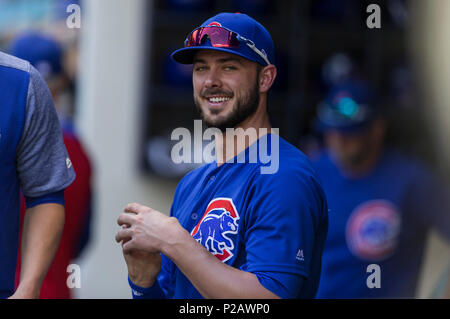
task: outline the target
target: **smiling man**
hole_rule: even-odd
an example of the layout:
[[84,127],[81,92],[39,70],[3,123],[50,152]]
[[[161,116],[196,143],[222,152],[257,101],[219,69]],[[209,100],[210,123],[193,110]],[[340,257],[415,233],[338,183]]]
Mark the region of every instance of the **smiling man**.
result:
[[[262,67],[253,62],[226,52],[216,52],[212,54],[208,51],[202,51],[197,53],[193,60],[195,77],[194,78],[194,101],[206,124],[211,127],[215,127],[223,131],[227,128],[234,128],[247,119],[257,111],[260,100],[259,91],[260,87],[258,79],[261,73]],[[260,118],[264,117],[263,126],[268,128],[269,126],[266,109],[260,109]],[[210,77],[211,61],[218,69],[214,77]],[[270,82],[276,73],[276,68],[272,65],[268,71],[270,74]],[[220,72],[227,76],[221,77]]]
[[[138,204],[129,204],[118,220],[121,229],[116,236],[116,241],[121,242],[134,298],[314,298],[321,270],[321,257],[328,226],[327,204],[321,185],[306,157],[297,149],[276,135],[269,133],[271,127],[267,110],[267,94],[276,77],[276,67],[270,62],[274,60],[272,38],[263,26],[245,14],[222,13],[206,21],[186,38],[185,47],[173,53],[172,58],[179,63],[193,64],[193,83],[195,103],[207,125],[217,129],[215,141],[217,160],[187,174],[178,185],[169,217],[148,207]],[[263,161],[251,158],[254,151],[263,147],[271,153],[278,152],[279,168],[270,174],[262,174]],[[254,135],[245,133],[252,129],[258,132]],[[247,142],[234,144],[243,138]]]

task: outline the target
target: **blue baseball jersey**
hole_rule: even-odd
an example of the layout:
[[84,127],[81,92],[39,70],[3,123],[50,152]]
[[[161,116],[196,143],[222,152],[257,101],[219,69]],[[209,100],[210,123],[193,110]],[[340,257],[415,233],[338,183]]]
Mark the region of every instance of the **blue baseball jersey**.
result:
[[37,71],[27,62],[0,52],[0,207],[0,298],[6,298],[13,294],[19,235],[19,204],[19,190],[26,196],[28,208],[45,203],[64,203],[64,190],[75,179],[75,174],[63,142],[62,134],[51,95],[44,81]]
[[[448,239],[450,235],[450,226],[448,198],[422,164],[391,150],[386,150],[374,169],[364,177],[351,179],[343,176],[329,155],[325,152],[312,162],[322,179],[329,206],[329,230],[323,256],[322,276],[317,297],[324,298],[414,298],[425,247],[428,230],[434,226]],[[373,264],[380,266],[378,270],[368,266]],[[379,270],[378,284],[374,273]]]
[[[320,182],[307,158],[297,149],[276,135],[269,134],[261,138],[237,157],[245,157],[245,162],[235,159],[219,166],[214,162],[188,173],[177,186],[170,215],[176,217],[184,228],[213,255],[226,264],[241,270],[254,273],[265,288],[282,298],[313,298],[317,290],[321,269],[321,257],[328,226],[328,213],[326,199]],[[149,297],[184,298],[202,298],[200,294],[173,262],[163,255],[162,260],[162,268],[155,286],[147,291]],[[270,154],[279,153],[279,168],[263,175],[261,168],[265,166],[260,160],[251,161],[252,154],[264,146]],[[130,282],[135,298],[143,295],[142,289],[140,290]],[[278,141],[279,149],[275,150],[274,140]],[[157,293],[160,288],[164,294]]]

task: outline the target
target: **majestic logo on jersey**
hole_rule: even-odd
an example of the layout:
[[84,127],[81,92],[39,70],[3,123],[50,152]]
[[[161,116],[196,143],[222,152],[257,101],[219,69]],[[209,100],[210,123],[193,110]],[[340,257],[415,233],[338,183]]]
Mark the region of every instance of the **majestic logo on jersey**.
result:
[[190,234],[209,251],[224,263],[234,256],[233,251],[235,244],[233,240],[238,231],[238,225],[239,215],[233,203],[232,199],[228,198],[217,198],[210,202],[203,216]]
[[397,245],[401,222],[399,210],[394,205],[387,201],[383,200],[374,200],[362,204],[355,209],[347,223],[346,234],[346,238],[349,249],[355,255],[365,260],[374,261],[380,261],[390,256],[394,251]]
[[212,22],[207,25],[209,26],[222,27],[222,25],[218,22]]

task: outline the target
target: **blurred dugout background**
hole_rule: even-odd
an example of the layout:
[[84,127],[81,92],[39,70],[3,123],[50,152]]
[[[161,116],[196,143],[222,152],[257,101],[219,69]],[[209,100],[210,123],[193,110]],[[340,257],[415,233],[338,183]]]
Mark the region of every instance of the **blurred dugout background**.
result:
[[[349,75],[368,79],[377,91],[377,98],[388,111],[389,124],[388,143],[424,160],[441,176],[450,176],[450,150],[448,143],[450,124],[449,90],[445,86],[450,76],[450,42],[445,36],[450,28],[450,2],[443,0],[432,1],[380,0],[367,1],[351,0],[280,1],[248,0],[161,0],[157,1],[93,0],[0,0],[0,50],[7,52],[11,39],[25,30],[40,30],[57,38],[66,48],[65,66],[72,83],[74,103],[71,109],[79,133],[94,162],[96,204],[93,210],[92,238],[87,250],[78,262],[82,272],[82,287],[74,293],[81,298],[129,298],[125,264],[114,238],[117,229],[116,218],[127,203],[136,201],[168,213],[178,179],[193,166],[174,165],[170,161],[170,132],[177,127],[193,127],[193,118],[199,118],[195,111],[192,97],[191,68],[174,64],[167,56],[172,50],[182,45],[187,34],[207,18],[221,11],[248,13],[267,27],[275,42],[279,76],[270,97],[269,106],[273,127],[280,127],[280,135],[306,152],[321,145],[321,136],[315,131],[314,120],[317,105],[333,82]],[[430,297],[450,257],[449,247],[433,234],[430,238],[417,297]],[[366,28],[367,7],[371,2],[380,5],[382,14],[381,30]],[[72,3],[81,5],[81,29],[68,29],[66,7]]]

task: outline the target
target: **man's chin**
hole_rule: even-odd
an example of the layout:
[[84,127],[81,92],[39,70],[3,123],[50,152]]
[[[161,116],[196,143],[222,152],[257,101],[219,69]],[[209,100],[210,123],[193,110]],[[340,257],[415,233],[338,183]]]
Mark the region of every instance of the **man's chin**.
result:
[[210,128],[217,128],[223,131],[233,123],[230,123],[230,119],[223,115],[219,114],[208,114],[208,116],[205,116],[205,113],[202,113],[202,119],[205,124]]
[[228,123],[225,121],[213,121],[205,119],[203,119],[203,120],[205,124],[208,128],[214,128],[218,129],[223,132],[225,132],[227,128],[232,128],[229,123]]
[[355,157],[350,157],[342,159],[342,164],[343,162],[344,166],[351,168],[358,167],[364,162],[365,158],[361,156],[353,156]]

